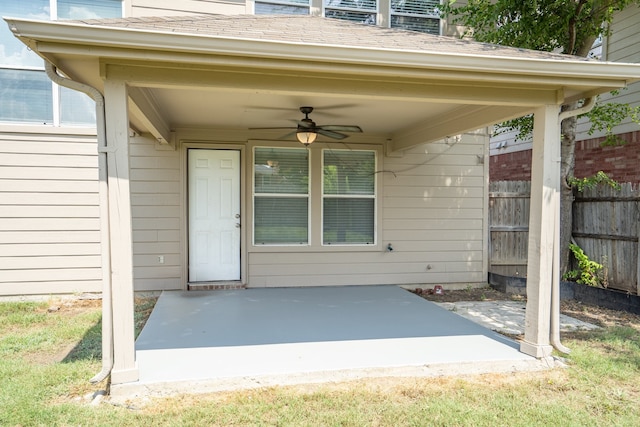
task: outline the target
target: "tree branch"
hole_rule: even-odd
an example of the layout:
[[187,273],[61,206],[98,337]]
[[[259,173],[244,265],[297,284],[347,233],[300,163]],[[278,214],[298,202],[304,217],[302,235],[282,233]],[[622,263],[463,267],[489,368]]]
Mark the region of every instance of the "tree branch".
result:
[[580,0],[577,4],[575,9],[574,14],[570,19],[568,25],[568,45],[565,53],[570,54],[574,54],[575,47],[576,45],[577,31],[576,27],[581,13],[586,3],[586,0]]

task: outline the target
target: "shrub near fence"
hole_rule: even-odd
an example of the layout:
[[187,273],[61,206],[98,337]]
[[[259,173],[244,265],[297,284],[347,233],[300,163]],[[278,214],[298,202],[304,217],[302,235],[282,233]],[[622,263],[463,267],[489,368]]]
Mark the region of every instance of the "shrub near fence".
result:
[[[573,212],[573,236],[576,242],[591,259],[604,265],[606,272],[606,283],[608,287],[634,294],[640,294],[639,272],[640,266],[639,232],[640,212],[640,190],[637,185],[626,183],[619,191],[604,185],[580,193],[576,191]],[[490,241],[489,272],[510,276],[526,276],[530,182],[526,181],[499,181],[490,183],[490,200],[489,211]]]
[[599,186],[593,189],[586,189],[581,193],[576,193],[573,208],[573,227],[572,234],[576,242],[592,260],[600,263],[605,267],[606,279],[606,286],[611,288],[638,294],[639,288],[638,278],[639,258],[639,248],[640,192],[637,186],[626,183],[619,191],[607,186]]

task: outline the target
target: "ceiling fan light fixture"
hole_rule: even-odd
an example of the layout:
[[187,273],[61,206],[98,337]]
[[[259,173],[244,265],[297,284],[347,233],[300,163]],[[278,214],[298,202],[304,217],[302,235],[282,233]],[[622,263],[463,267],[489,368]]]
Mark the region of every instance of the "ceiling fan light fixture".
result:
[[296,132],[296,136],[299,142],[300,142],[306,146],[310,145],[311,144],[315,141],[317,137],[317,133],[315,131],[311,130],[303,129],[304,130],[299,130]]
[[341,140],[349,136],[343,132],[353,132],[362,133],[362,129],[358,126],[354,125],[326,125],[318,126],[313,120],[309,118],[309,114],[313,111],[313,107],[308,106],[304,106],[299,109],[306,116],[302,119],[297,121],[297,127],[280,127],[258,128],[248,128],[251,130],[296,129],[280,139],[291,136],[294,132],[298,141],[307,147],[314,142],[319,134],[332,139]]

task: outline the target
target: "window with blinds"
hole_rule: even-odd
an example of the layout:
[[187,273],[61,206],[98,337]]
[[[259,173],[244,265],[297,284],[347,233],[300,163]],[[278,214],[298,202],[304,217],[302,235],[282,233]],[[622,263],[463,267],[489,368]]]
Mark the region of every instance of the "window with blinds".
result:
[[[76,126],[95,126],[95,103],[86,94],[53,84],[45,73],[43,60],[14,37],[6,24],[0,26],[0,122],[40,124],[59,126],[71,125]],[[123,12],[123,0],[29,0],[11,1],[0,1],[0,16],[8,16],[42,20],[69,19],[109,18],[121,17]]]
[[309,164],[308,151],[303,148],[282,148],[256,147],[254,153],[254,245],[303,245],[309,243]]
[[438,8],[440,4],[440,0],[391,0],[391,16],[390,20],[392,28],[401,28],[409,30],[435,34],[440,34],[440,18]]
[[358,244],[369,245],[375,244],[375,228],[376,194],[375,183],[376,155],[375,151],[355,150],[323,150],[323,228],[322,233],[324,245],[354,245]]
[[277,0],[273,1],[255,1],[255,15],[266,14],[287,14],[308,15],[310,11],[310,0],[282,0],[280,1]]
[[378,9],[377,0],[324,0],[325,17],[341,19],[367,24],[374,25],[378,22],[376,18]]

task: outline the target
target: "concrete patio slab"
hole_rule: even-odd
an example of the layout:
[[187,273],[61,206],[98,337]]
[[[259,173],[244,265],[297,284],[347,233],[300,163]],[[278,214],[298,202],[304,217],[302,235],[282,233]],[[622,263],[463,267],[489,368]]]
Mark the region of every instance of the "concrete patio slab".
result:
[[540,369],[548,367],[545,363],[519,352],[517,344],[511,340],[422,298],[395,286],[355,286],[349,287],[277,288],[198,292],[163,292],[136,343],[136,355],[141,379],[136,383],[118,386],[111,391],[190,390],[197,386],[206,390],[332,380],[374,375],[411,375],[416,376]]

